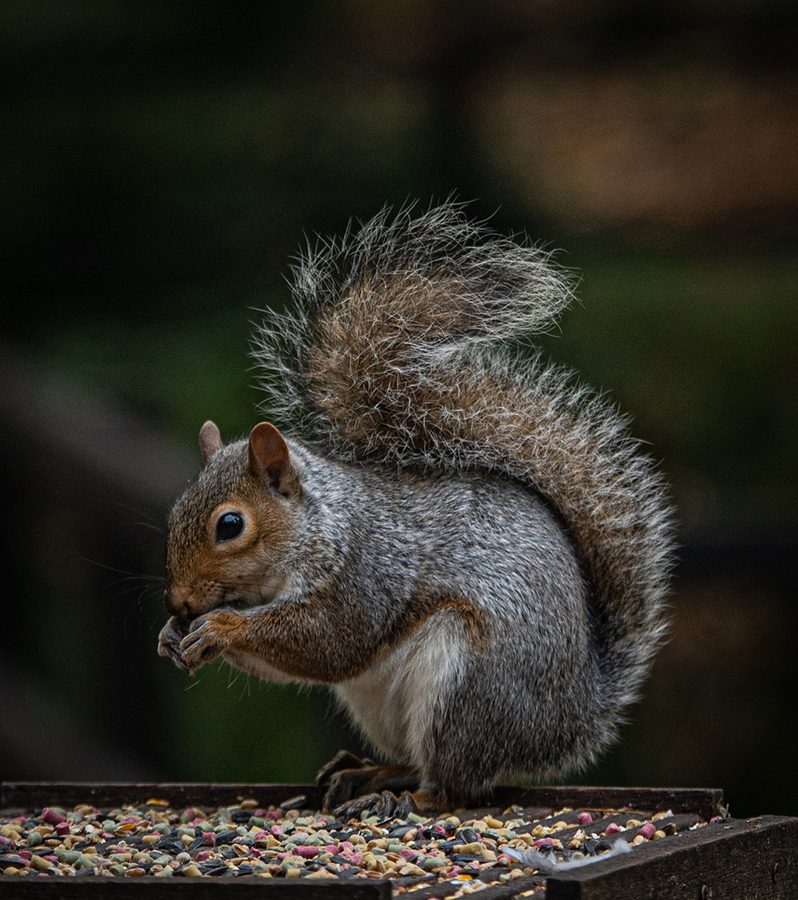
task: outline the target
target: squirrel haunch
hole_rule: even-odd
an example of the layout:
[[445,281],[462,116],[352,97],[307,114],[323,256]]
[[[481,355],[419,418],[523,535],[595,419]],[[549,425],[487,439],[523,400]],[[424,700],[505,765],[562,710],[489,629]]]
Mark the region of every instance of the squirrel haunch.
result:
[[306,255],[295,270],[295,313],[268,316],[257,337],[255,353],[274,412],[293,426],[289,435],[261,422],[246,440],[224,446],[215,424],[205,423],[199,439],[206,466],[169,515],[166,604],[173,617],[161,634],[160,651],[191,671],[220,654],[232,665],[261,678],[329,683],[374,747],[419,773],[422,790],[459,801],[479,800],[504,774],[555,774],[591,760],[615,735],[626,705],[635,699],[664,632],[664,602],[673,548],[671,513],[662,480],[614,408],[557,368],[511,356],[507,343],[548,327],[572,297],[570,284],[545,255],[467,223],[461,208],[449,203],[415,219],[406,211],[390,221],[387,213]]

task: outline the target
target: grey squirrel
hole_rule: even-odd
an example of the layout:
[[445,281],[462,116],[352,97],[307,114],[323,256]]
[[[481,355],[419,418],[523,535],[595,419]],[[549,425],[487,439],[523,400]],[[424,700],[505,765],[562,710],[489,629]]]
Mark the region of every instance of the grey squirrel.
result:
[[672,514],[663,480],[614,407],[558,368],[514,355],[507,344],[550,327],[572,298],[571,283],[546,255],[469,222],[461,205],[448,203],[420,215],[382,213],[361,228],[306,252],[294,270],[295,313],[269,316],[256,336],[255,359],[263,369],[270,410],[292,425],[290,436],[261,421],[246,439],[225,444],[212,421],[201,427],[200,444],[205,466],[169,515],[165,599],[171,618],[160,634],[159,651],[191,673],[216,657],[264,681],[327,683],[370,743],[395,765],[368,766],[343,753],[322,774],[328,806],[361,811],[375,800],[344,802],[363,791],[410,788],[401,803],[420,808],[479,802],[505,776],[549,777],[588,763],[615,737],[626,706],[635,700],[665,631],[664,608],[673,551]]

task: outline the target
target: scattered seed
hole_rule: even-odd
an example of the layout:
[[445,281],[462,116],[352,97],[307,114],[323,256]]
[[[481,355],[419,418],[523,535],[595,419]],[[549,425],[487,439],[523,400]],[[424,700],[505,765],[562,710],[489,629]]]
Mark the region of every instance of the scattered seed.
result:
[[[533,849],[551,859],[561,861],[600,856],[611,848],[613,842],[603,839],[624,830],[612,820],[602,827],[601,820],[621,812],[603,811],[596,820],[594,812],[563,809],[543,820],[519,807],[480,818],[469,818],[467,814],[429,818],[413,813],[405,819],[384,820],[370,817],[342,822],[304,808],[305,797],[296,797],[277,808],[262,809],[254,797],[217,809],[173,809],[163,801],[103,810],[83,803],[70,812],[52,806],[0,821],[0,877],[65,876],[189,877],[352,878],[410,878],[425,884],[446,880],[469,892],[493,882],[510,881],[533,871],[525,854]],[[628,834],[622,837],[633,845],[666,838],[677,831],[670,812],[648,820],[633,818],[627,821]]]

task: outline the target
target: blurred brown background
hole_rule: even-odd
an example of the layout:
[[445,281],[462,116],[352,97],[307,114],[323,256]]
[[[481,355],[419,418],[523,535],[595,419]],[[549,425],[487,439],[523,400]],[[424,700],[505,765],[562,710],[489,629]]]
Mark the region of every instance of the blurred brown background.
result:
[[573,776],[580,783],[723,787],[733,815],[798,814],[796,550],[798,546],[798,380],[794,374],[798,331],[798,15],[794,4],[775,0],[653,0],[645,5],[609,0],[507,0],[470,4],[441,0],[239,3],[162,0],[49,1],[0,7],[0,197],[0,445],[2,606],[0,622],[0,775],[1,779],[306,780],[340,744],[358,746],[325,694],[264,685],[212,666],[191,680],[155,654],[161,624],[162,526],[170,502],[200,465],[195,436],[204,418],[214,417],[227,439],[245,433],[259,418],[246,349],[256,309],[291,302],[286,280],[291,256],[307,235],[339,233],[349,221],[417,198],[423,206],[454,194],[499,229],[563,250],[560,261],[580,274],[579,300],[545,348],[634,413],[634,429],[662,462],[679,508],[682,549],[674,583],[672,636],[619,744],[593,769]]

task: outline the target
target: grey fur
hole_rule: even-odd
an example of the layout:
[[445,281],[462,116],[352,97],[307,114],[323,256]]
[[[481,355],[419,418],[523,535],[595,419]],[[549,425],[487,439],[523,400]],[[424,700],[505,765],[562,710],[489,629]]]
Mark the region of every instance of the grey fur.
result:
[[[594,635],[602,673],[602,704],[607,735],[614,733],[623,707],[634,701],[665,631],[664,604],[673,556],[673,519],[664,481],[628,430],[628,419],[593,391],[575,381],[571,373],[540,361],[517,360],[506,347],[507,342],[550,328],[573,297],[571,281],[539,250],[526,248],[468,222],[461,207],[447,203],[415,219],[407,209],[390,221],[387,210],[338,242],[333,241],[305,254],[295,271],[296,312],[290,316],[268,316],[259,332],[255,352],[269,398],[263,407],[277,413],[325,453],[346,460],[370,460],[456,472],[493,471],[528,485],[548,500],[568,525],[590,584]],[[343,389],[337,366],[315,367],[311,350],[329,339],[324,323],[376,317],[382,298],[404,288],[405,297],[396,300],[388,328],[340,330],[353,338],[339,350],[346,359],[346,403],[334,402]],[[462,310],[465,321],[452,331],[435,314],[435,303]],[[467,386],[468,406],[451,402],[454,385]],[[419,326],[415,318],[420,307],[424,313]]]
[[[295,272],[296,312],[269,316],[257,336],[255,354],[269,399],[265,407],[295,428],[287,443],[301,488],[282,497],[265,497],[246,474],[247,441],[215,451],[195,486],[175,505],[169,524],[167,599],[179,616],[196,615],[189,625],[174,618],[162,633],[161,652],[195,667],[220,652],[230,664],[265,679],[328,681],[370,741],[387,756],[419,771],[422,789],[456,800],[477,800],[505,774],[555,774],[589,762],[616,734],[625,707],[636,698],[664,632],[664,603],[673,545],[671,515],[662,480],[614,408],[559,368],[514,357],[507,344],[550,327],[572,298],[571,284],[546,255],[467,223],[461,208],[448,203],[421,216],[382,214],[356,232],[307,253]],[[253,511],[268,503],[291,524],[290,537],[273,552],[267,569],[210,580],[193,564],[214,508],[233,499]],[[249,603],[244,622],[217,611],[229,603]]]

